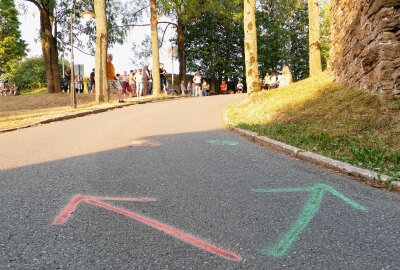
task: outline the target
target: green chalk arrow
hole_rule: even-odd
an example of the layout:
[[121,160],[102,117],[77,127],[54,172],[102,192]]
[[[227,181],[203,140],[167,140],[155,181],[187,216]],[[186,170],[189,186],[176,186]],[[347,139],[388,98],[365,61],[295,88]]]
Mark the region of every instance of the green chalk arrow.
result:
[[275,257],[279,257],[285,255],[289,249],[293,244],[296,240],[299,235],[308,225],[314,217],[318,211],[323,197],[327,192],[337,197],[350,205],[356,209],[363,211],[367,210],[364,206],[345,196],[333,188],[327,185],[323,184],[318,184],[309,187],[301,188],[273,189],[252,189],[253,192],[275,193],[292,192],[309,192],[310,195],[297,220],[285,235],[280,239],[278,243],[271,248],[266,248],[263,250],[263,254]]
[[217,145],[221,145],[234,146],[238,145],[238,142],[230,140],[208,140],[207,142],[208,144]]

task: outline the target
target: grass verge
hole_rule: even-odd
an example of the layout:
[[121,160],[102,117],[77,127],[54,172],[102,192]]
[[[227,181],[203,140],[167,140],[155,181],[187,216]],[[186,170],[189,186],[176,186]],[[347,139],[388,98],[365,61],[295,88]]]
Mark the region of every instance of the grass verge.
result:
[[400,179],[400,146],[399,142],[400,128],[400,100],[380,97],[358,89],[349,89],[335,84],[326,72],[317,76],[301,81],[284,88],[252,94],[248,99],[243,102],[231,105],[227,111],[229,119],[238,126],[303,149],[317,153],[391,176],[395,179]]

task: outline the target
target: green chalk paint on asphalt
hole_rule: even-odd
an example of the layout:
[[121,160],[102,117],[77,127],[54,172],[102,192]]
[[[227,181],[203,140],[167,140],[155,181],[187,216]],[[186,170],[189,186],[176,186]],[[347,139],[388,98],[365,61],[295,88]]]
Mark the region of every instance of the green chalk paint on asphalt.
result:
[[208,140],[207,143],[213,145],[219,145],[234,146],[238,145],[238,142],[230,140]]
[[253,192],[269,193],[298,192],[309,192],[310,195],[298,218],[286,234],[271,248],[266,248],[261,252],[265,255],[276,257],[280,257],[285,255],[303,230],[307,227],[318,211],[320,207],[322,199],[327,192],[337,197],[350,205],[357,210],[366,211],[367,209],[362,205],[347,197],[328,185],[322,184],[315,185],[303,188],[272,189],[252,189]]

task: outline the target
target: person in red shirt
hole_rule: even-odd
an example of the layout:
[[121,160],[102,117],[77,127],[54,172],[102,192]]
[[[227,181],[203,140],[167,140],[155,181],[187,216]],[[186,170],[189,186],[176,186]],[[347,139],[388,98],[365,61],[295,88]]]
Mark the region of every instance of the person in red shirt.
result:
[[220,87],[221,93],[222,94],[227,94],[228,85],[227,84],[225,80],[222,80]]

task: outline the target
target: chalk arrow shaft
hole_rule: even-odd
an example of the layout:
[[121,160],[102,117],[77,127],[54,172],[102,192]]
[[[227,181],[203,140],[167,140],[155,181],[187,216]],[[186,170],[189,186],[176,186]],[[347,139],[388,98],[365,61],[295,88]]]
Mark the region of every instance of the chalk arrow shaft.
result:
[[187,243],[209,252],[215,254],[228,260],[237,261],[241,261],[241,256],[230,251],[220,248],[201,239],[189,234],[183,232],[166,224],[157,221],[134,212],[125,210],[103,202],[94,199],[90,199],[86,202],[113,211],[131,218],[141,222],[153,228],[175,237]]
[[210,243],[192,235],[179,230],[173,227],[131,211],[126,210],[104,202],[102,201],[138,201],[143,202],[156,201],[152,198],[131,198],[109,197],[97,197],[80,195],[76,195],[53,222],[54,225],[60,225],[66,222],[67,220],[73,213],[80,202],[85,202],[117,213],[138,221],[183,241],[196,247],[219,256],[232,261],[241,261],[241,256],[228,250],[220,248]]

